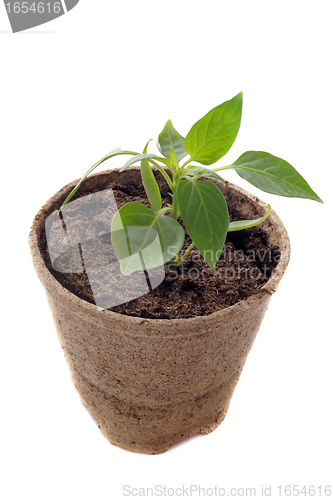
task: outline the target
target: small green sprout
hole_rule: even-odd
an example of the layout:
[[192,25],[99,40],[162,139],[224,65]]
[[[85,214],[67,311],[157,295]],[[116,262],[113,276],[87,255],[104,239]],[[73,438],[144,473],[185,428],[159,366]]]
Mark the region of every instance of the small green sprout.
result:
[[[120,155],[131,155],[119,172],[140,161],[142,182],[152,209],[139,202],[130,202],[121,207],[113,218],[111,228],[111,239],[117,257],[120,261],[123,274],[128,275],[135,271],[144,269],[148,270],[169,262],[179,266],[183,263],[190,250],[195,246],[205,259],[210,268],[214,268],[223,250],[227,232],[238,231],[261,224],[269,215],[271,208],[269,204],[266,214],[260,219],[229,222],[228,208],[224,196],[213,182],[199,179],[203,177],[222,180],[217,172],[233,169],[244,179],[262,191],[286,197],[306,198],[323,203],[301,175],[287,162],[266,152],[256,151],[249,151],[243,154],[232,164],[211,169],[206,167],[215,163],[227,153],[234,142],[240,126],[242,111],[242,91],[233,98],[214,108],[193,125],[185,138],[180,135],[169,119],[160,134],[157,143],[160,155],[148,153],[149,140],[142,153],[118,149],[111,152],[90,168],[71,192],[61,207],[59,213],[79,188],[81,184],[94,169],[109,158]],[[155,167],[163,176],[169,187],[173,202],[163,209],[160,191],[151,166]],[[184,244],[185,233],[183,228],[177,220],[181,217],[192,241],[180,260],[179,253]],[[159,251],[146,251],[144,260],[140,253],[151,245],[157,234],[159,241]],[[128,241],[128,229],[131,228],[131,242]]]

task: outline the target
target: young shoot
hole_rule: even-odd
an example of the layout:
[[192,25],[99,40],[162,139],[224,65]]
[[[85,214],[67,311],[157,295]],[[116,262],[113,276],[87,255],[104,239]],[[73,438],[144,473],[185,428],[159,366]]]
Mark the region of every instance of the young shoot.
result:
[[[232,164],[211,169],[206,167],[216,163],[228,152],[235,140],[240,126],[242,111],[242,91],[236,96],[214,108],[192,126],[185,138],[178,133],[169,119],[159,136],[157,144],[160,154],[148,153],[149,140],[141,153],[118,149],[105,156],[88,170],[63,203],[59,211],[66,205],[89,174],[104,161],[117,155],[131,155],[119,172],[140,161],[142,182],[150,204],[151,209],[139,202],[130,202],[120,208],[113,218],[111,228],[111,240],[123,274],[128,275],[137,270],[148,270],[169,262],[179,266],[183,263],[190,250],[195,246],[205,259],[210,268],[214,268],[222,252],[228,231],[238,231],[261,224],[269,215],[271,208],[268,204],[267,213],[259,219],[230,222],[227,204],[222,193],[213,182],[200,178],[210,178],[222,180],[218,172],[234,169],[240,177],[265,192],[287,197],[307,198],[323,203],[306,181],[289,163],[282,159],[263,151],[249,151],[244,153]],[[172,197],[172,203],[162,208],[162,198],[152,167],[156,167],[167,183]],[[184,245],[185,231],[178,221],[180,216],[192,241],[181,259],[179,253]],[[158,248],[153,244],[157,237],[159,241]]]

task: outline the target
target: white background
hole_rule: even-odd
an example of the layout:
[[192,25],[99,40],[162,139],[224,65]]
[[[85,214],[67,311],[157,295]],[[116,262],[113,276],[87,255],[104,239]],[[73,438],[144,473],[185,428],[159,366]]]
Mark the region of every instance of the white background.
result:
[[[0,134],[2,228],[1,232],[1,441],[0,496],[5,500],[123,499],[123,486],[139,487],[197,485],[204,487],[255,487],[260,498],[262,486],[272,485],[272,498],[278,498],[278,485],[332,485],[332,283],[332,121],[332,10],[328,1],[173,1],[80,1],[77,7],[63,17],[26,33],[11,34],[4,6],[0,4],[1,79]],[[326,203],[289,199],[261,193],[230,171],[227,178],[257,194],[277,211],[291,236],[292,254],[290,265],[269,308],[234,395],[225,422],[209,436],[192,438],[159,456],[146,456],[127,452],[108,444],[81,404],[74,389],[58,342],[43,289],[33,270],[28,244],[28,233],[33,217],[43,203],[63,185],[79,177],[99,158],[116,146],[141,150],[148,139],[157,137],[168,117],[182,134],[210,109],[244,90],[243,121],[237,140],[221,164],[228,164],[249,149],[268,151],[289,161]],[[120,166],[117,158],[107,166]]]

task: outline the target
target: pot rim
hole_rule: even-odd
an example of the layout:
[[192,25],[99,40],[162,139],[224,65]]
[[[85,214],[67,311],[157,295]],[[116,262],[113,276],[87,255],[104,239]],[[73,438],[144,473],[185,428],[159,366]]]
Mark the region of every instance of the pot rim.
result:
[[[183,322],[188,324],[208,321],[221,315],[226,316],[232,316],[240,310],[249,308],[252,303],[262,298],[262,294],[267,294],[272,295],[276,290],[290,260],[290,240],[286,229],[275,211],[272,210],[267,220],[273,224],[280,238],[279,247],[281,255],[277,265],[268,281],[257,291],[246,299],[240,301],[233,305],[226,307],[207,315],[184,318],[159,319],[155,318],[145,318],[117,313],[111,310],[99,308],[98,306],[78,297],[60,284],[49,270],[46,265],[39,247],[39,235],[41,224],[45,222],[47,216],[54,211],[54,204],[60,205],[59,200],[65,197],[73,188],[77,183],[79,179],[69,183],[59,190],[48,200],[43,205],[35,216],[33,222],[29,235],[29,243],[33,259],[33,263],[39,278],[46,289],[52,287],[56,294],[64,298],[66,302],[71,304],[87,312],[88,316],[94,314],[98,311],[106,317],[119,321],[139,324],[152,322],[155,326],[168,324],[172,325],[176,323]],[[258,198],[240,187],[228,181],[224,182],[234,190],[242,194],[260,207],[267,210],[267,205]],[[114,168],[91,174],[89,178],[110,174],[112,172],[119,172],[120,168]],[[139,170],[140,166],[129,167],[128,170]],[[223,182],[213,179],[212,181],[218,185]]]

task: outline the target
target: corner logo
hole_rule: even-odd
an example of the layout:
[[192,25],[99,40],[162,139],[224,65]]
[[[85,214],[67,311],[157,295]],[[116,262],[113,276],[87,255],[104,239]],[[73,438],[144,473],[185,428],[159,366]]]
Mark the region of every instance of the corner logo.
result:
[[24,1],[16,0],[4,0],[5,5],[13,33],[19,32],[48,22],[64,14],[75,7],[79,2],[79,0],[52,0],[36,1],[28,0]]

